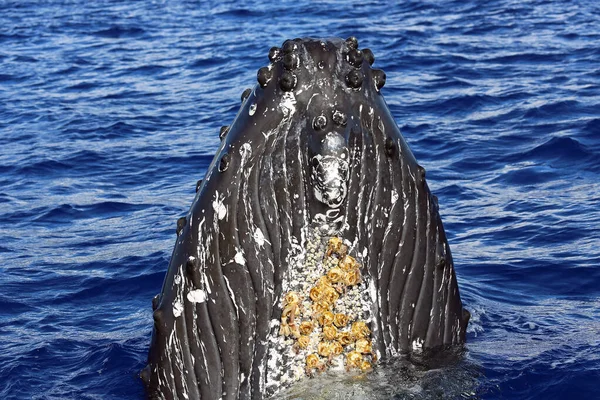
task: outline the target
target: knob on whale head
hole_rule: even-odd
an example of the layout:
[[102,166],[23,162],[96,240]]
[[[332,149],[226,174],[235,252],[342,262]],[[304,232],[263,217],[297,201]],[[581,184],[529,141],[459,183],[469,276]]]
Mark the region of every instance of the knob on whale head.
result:
[[[256,86],[245,105],[250,115],[250,120],[242,119],[239,131],[259,129],[268,132],[300,131],[302,167],[306,169],[306,188],[309,195],[307,206],[313,218],[329,220],[336,219],[344,212],[350,189],[349,183],[354,146],[361,142],[371,147],[375,144],[368,130],[374,130],[374,124],[383,124],[376,110],[388,113],[380,91],[386,81],[383,71],[370,68],[375,60],[370,49],[360,49],[357,38],[351,37],[345,40],[338,38],[318,39],[310,38],[286,40],[281,47],[271,47],[268,56],[270,63],[258,70]],[[362,139],[352,142],[355,135],[363,135]],[[365,125],[370,114],[371,120]],[[390,146],[394,147],[395,140]]]

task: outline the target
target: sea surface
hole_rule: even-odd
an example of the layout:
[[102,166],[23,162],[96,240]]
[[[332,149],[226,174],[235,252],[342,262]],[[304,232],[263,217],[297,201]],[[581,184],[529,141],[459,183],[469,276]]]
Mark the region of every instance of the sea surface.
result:
[[[145,363],[152,326],[151,299],[160,289],[174,243],[177,218],[185,214],[194,197],[196,180],[202,179],[219,143],[219,127],[230,123],[239,108],[241,91],[256,84],[256,70],[268,64],[268,49],[294,37],[358,37],[361,48],[370,47],[376,56],[375,67],[384,69],[388,78],[383,94],[401,130],[427,175],[430,188],[437,196],[455,262],[463,302],[472,314],[465,351],[460,361],[426,374],[402,365],[392,377],[383,368],[364,381],[352,380],[356,390],[343,398],[386,398],[557,399],[600,399],[600,3],[594,0],[568,1],[410,1],[252,1],[0,1],[0,399],[144,399],[144,388],[137,374]],[[326,379],[316,379],[292,398],[334,398]]]

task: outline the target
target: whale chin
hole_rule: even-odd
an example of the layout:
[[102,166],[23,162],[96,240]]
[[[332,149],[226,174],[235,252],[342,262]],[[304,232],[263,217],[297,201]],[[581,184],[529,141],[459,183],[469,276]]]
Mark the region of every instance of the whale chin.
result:
[[428,352],[464,342],[469,313],[462,307],[450,250],[438,211],[437,201],[426,184],[425,171],[417,162],[399,130],[380,92],[387,78],[383,71],[371,68],[375,58],[369,49],[359,49],[357,39],[288,39],[282,47],[269,50],[270,65],[259,69],[255,88],[243,92],[242,105],[232,124],[221,131],[222,142],[186,216],[178,221],[177,240],[161,292],[153,301],[154,325],[147,366],[141,374],[152,398],[221,399],[259,399],[269,397],[297,381],[328,370],[366,372],[398,354]]

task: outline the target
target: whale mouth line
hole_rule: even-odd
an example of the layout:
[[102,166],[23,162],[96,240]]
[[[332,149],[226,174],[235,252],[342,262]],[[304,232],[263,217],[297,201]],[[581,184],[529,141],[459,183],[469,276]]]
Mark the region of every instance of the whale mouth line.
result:
[[269,50],[269,65],[258,70],[256,87],[243,91],[242,105],[232,124],[220,129],[222,143],[203,180],[197,184],[197,194],[187,215],[177,222],[177,240],[161,292],[153,299],[154,325],[147,366],[141,374],[151,395],[159,398],[216,399],[260,399],[270,397],[302,379],[328,371],[367,373],[398,354],[418,354],[463,343],[469,314],[462,308],[452,258],[435,199],[426,184],[425,171],[417,162],[397,126],[380,92],[386,82],[383,71],[371,68],[375,58],[369,49],[359,49],[357,39],[305,39],[286,40],[282,47]]

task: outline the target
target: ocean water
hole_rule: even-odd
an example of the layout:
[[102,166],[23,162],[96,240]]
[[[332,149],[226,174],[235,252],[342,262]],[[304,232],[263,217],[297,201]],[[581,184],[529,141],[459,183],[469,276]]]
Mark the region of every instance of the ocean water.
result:
[[[144,399],[144,388],[137,375],[145,362],[152,326],[151,299],[160,289],[174,243],[176,222],[187,210],[217,146],[219,127],[231,122],[240,105],[241,92],[256,83],[256,70],[268,63],[267,49],[294,37],[358,36],[360,48],[369,47],[389,79],[382,93],[417,159],[427,170],[429,186],[437,196],[455,262],[463,302],[473,315],[462,360],[428,373],[407,364],[380,370],[365,381],[352,380],[354,397],[518,399],[600,399],[600,3],[593,1],[402,1],[398,6],[384,1],[160,1],[114,2],[0,0],[0,399]],[[292,398],[332,398],[328,381],[318,378]]]

